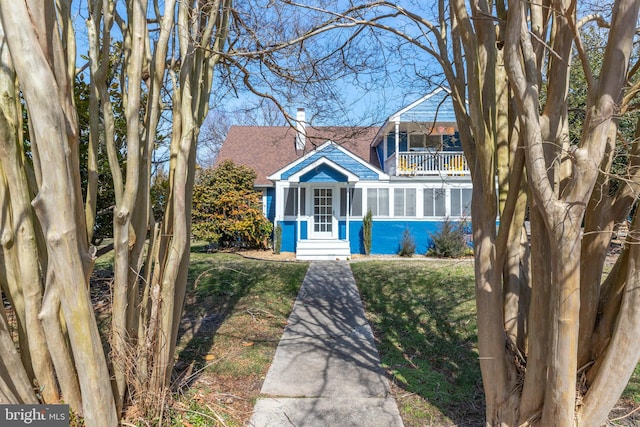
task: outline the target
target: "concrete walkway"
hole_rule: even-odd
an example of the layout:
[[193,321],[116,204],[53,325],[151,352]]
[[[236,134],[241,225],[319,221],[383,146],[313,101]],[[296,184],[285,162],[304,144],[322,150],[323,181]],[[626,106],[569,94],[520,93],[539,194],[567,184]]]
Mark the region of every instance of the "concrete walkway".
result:
[[382,369],[371,329],[365,317],[361,300],[349,265],[345,262],[328,261],[324,262],[312,262],[306,275],[272,363],[264,382],[249,425],[253,427],[273,427],[286,426],[311,427],[346,426],[361,427],[384,427],[403,426],[396,403],[389,391],[389,385]]

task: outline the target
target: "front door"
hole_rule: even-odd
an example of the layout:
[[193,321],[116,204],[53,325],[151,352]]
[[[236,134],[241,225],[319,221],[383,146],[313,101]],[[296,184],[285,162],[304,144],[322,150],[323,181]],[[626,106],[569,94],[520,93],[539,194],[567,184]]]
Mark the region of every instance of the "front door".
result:
[[313,214],[312,237],[320,239],[325,238],[333,238],[336,227],[334,223],[334,217],[333,198],[334,192],[332,188],[313,188]]

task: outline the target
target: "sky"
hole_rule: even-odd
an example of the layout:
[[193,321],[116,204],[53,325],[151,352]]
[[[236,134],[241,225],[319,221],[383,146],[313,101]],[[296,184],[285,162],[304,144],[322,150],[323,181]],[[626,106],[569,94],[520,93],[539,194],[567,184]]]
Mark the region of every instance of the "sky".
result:
[[[358,73],[352,74],[340,71],[339,62],[335,76],[320,90],[295,91],[295,95],[270,93],[277,97],[283,106],[289,113],[295,115],[296,108],[306,108],[307,116],[313,125],[380,125],[388,116],[433,90],[444,82],[442,71],[432,57],[416,48],[385,32],[364,30],[345,54]],[[235,92],[226,92],[221,99],[213,99],[212,105],[231,112],[256,102],[256,98],[246,91],[239,90]],[[332,52],[352,34],[353,29],[325,33],[318,38],[314,47],[321,51]],[[417,38],[425,38],[415,28],[398,18],[389,18],[384,23],[401,28],[408,34],[412,34]],[[405,6],[421,8],[423,3],[407,0]],[[422,11],[425,16],[432,11]],[[265,92],[269,93],[268,87]]]

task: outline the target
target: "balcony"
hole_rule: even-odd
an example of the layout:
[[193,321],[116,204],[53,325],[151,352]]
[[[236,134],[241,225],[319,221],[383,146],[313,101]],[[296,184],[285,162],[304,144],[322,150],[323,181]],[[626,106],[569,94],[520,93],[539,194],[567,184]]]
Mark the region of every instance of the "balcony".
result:
[[432,175],[455,176],[465,176],[470,174],[469,167],[462,151],[446,151],[434,152],[426,151],[422,152],[414,151],[410,152],[399,152],[396,170],[396,155],[389,157],[385,163],[385,170],[397,176],[428,176]]

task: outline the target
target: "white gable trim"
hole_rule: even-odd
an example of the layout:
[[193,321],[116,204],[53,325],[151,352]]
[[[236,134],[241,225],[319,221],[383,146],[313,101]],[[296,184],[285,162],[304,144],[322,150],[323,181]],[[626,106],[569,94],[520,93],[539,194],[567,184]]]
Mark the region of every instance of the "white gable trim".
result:
[[288,182],[300,182],[300,177],[311,171],[315,168],[322,165],[326,165],[334,169],[340,173],[346,176],[349,183],[354,183],[359,181],[359,177],[351,172],[325,157],[322,157],[289,177]]
[[[282,179],[282,174],[292,168],[331,145],[335,146],[339,150],[357,162],[378,174],[380,180],[388,180],[390,177],[381,170],[357,156],[340,145],[330,140],[328,140],[314,150],[308,153],[302,157],[290,163],[266,178],[273,181],[277,181]],[[341,172],[345,170],[344,175],[358,177],[335,163],[326,159],[329,165],[335,168]],[[297,172],[294,176],[296,176],[301,172]],[[308,171],[309,167],[303,168]]]
[[427,95],[419,99],[408,106],[391,115],[388,120],[388,122],[392,122],[399,121],[401,115],[411,110],[422,103],[438,93],[444,90],[449,94],[452,92],[447,88],[443,87],[439,87]]

